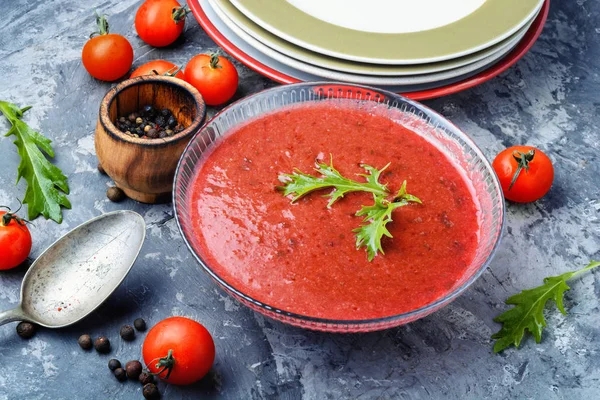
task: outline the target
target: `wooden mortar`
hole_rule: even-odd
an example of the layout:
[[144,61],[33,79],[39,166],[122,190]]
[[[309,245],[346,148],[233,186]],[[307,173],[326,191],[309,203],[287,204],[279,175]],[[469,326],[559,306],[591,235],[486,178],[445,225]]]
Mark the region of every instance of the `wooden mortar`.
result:
[[[206,115],[206,107],[202,96],[193,86],[182,80],[171,77],[146,75],[123,81],[108,92],[101,103],[95,134],[95,147],[98,160],[105,171],[114,181],[117,187],[123,190],[127,196],[135,200],[146,203],[168,202],[171,198],[174,175],[179,159],[190,139],[200,128]],[[158,110],[166,108],[172,111],[177,120],[185,129],[171,137],[156,139],[135,138],[120,131],[114,123],[118,118],[140,110],[146,105],[151,105]]]

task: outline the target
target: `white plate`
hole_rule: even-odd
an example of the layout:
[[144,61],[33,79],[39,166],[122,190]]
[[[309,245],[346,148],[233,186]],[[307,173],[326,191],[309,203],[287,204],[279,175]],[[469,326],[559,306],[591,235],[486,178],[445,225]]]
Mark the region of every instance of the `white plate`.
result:
[[[443,61],[465,56],[493,46],[516,33],[537,15],[545,0],[371,0],[367,1],[351,0],[230,0],[235,7],[255,23],[275,35],[300,47],[333,57],[366,63],[401,65],[411,65]],[[395,24],[394,17],[404,22]],[[380,25],[380,21],[389,21]]]
[[[272,58],[257,50],[244,41],[223,22],[212,8],[208,0],[199,0],[199,3],[209,20],[224,37],[246,54],[266,66],[298,80],[303,81],[322,81],[323,77],[302,71],[284,64]],[[399,93],[405,93],[417,91],[422,91],[444,86],[461,81],[469,77],[476,75],[489,67],[487,66],[468,74],[450,79],[425,84],[407,85],[372,85],[383,89]]]
[[[241,12],[228,0],[213,0],[211,4],[214,9],[220,11],[219,16],[225,14],[236,26],[255,39],[263,44],[280,53],[296,59],[302,62],[331,70],[361,75],[382,76],[410,76],[440,72],[457,68],[479,61],[494,54],[503,46],[514,40],[520,33],[525,34],[524,30],[520,31],[499,43],[483,50],[466,56],[441,62],[413,65],[389,65],[360,63],[328,56],[314,52],[288,42],[264,29],[248,18]],[[237,32],[229,23],[225,20],[232,29]]]
[[475,71],[479,71],[494,63],[510,52],[519,42],[527,31],[533,20],[511,41],[507,43],[490,56],[465,66],[441,72],[413,76],[387,77],[354,74],[332,70],[303,62],[274,50],[255,39],[235,24],[219,6],[215,0],[208,0],[211,9],[222,23],[226,25],[237,37],[266,56],[289,67],[315,76],[320,79],[324,78],[335,81],[381,86],[390,86],[395,85],[410,86],[435,83],[460,77],[464,78]]

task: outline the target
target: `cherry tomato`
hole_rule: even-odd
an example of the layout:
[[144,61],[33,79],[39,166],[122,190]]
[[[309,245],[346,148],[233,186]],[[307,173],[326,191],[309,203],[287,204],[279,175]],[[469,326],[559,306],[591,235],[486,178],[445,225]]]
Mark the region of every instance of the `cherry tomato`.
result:
[[202,95],[207,105],[215,106],[223,104],[232,98],[236,91],[238,86],[238,73],[234,65],[227,59],[216,54],[201,54],[194,57],[189,61],[184,70],[185,80],[196,88]]
[[32,246],[32,240],[29,230],[24,221],[11,212],[0,211],[0,270],[7,270],[18,266],[25,261],[29,254]]
[[176,0],[146,0],[137,11],[135,19],[135,27],[138,34],[141,39],[148,44],[155,47],[163,47],[171,44],[179,37],[183,30],[185,25],[185,18],[188,11],[187,6],[182,8]]
[[[153,60],[139,67],[131,74],[130,78],[145,75],[165,75],[174,76],[180,79],[184,79],[184,75],[182,70],[175,64],[168,61],[162,60]],[[175,76],[172,74],[176,72]]]
[[203,325],[193,320],[183,317],[170,317],[156,324],[148,333],[143,343],[142,352],[145,363],[150,372],[154,373],[167,382],[178,385],[187,385],[197,381],[207,374],[213,363],[215,356],[215,349],[213,340],[210,334]]
[[498,176],[506,199],[516,202],[524,203],[536,201],[544,196],[550,189],[552,185],[554,177],[554,169],[551,161],[548,156],[538,149],[530,146],[513,146],[499,153],[493,162],[492,165]]
[[132,46],[126,38],[120,35],[109,33],[109,26],[105,16],[96,15],[96,19],[99,30],[94,37],[87,41],[83,48],[82,55],[82,61],[85,68],[94,78],[105,81],[114,81],[122,77],[130,70],[133,60],[134,54]]

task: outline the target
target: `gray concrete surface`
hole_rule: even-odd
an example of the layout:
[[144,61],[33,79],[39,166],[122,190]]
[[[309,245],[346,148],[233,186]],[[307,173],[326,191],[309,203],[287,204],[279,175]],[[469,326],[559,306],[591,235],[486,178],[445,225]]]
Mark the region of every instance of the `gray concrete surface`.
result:
[[[139,0],[91,0],[76,2],[44,0],[0,0],[0,99],[33,106],[24,119],[54,141],[57,165],[69,176],[73,209],[66,212],[62,226],[39,218],[31,228],[34,238],[33,259],[58,237],[84,221],[110,210],[131,209],[143,214],[148,226],[148,239],[131,274],[104,306],[76,326],[59,330],[42,330],[28,342],[17,337],[14,324],[0,327],[0,399],[142,399],[139,384],[116,382],[105,366],[111,356],[123,361],[140,357],[141,336],[134,343],[120,341],[118,327],[142,315],[151,324],[171,315],[186,315],[201,321],[214,335],[218,354],[211,376],[190,387],[159,385],[165,399],[352,399],[600,399],[600,271],[577,280],[567,297],[568,317],[548,310],[548,327],[539,346],[529,337],[519,349],[493,355],[490,335],[500,327],[491,320],[506,308],[503,301],[511,294],[540,283],[544,277],[584,266],[592,258],[600,259],[600,130],[600,4],[597,0],[553,1],[547,28],[531,52],[512,69],[492,81],[458,95],[426,102],[471,135],[489,158],[508,145],[521,144],[536,145],[548,153],[556,165],[556,183],[547,197],[531,205],[508,205],[505,239],[489,270],[457,301],[435,314],[406,326],[378,333],[347,335],[316,333],[282,325],[249,311],[225,295],[198,267],[179,236],[170,205],[148,206],[129,201],[113,205],[104,194],[111,181],[97,172],[92,138],[99,102],[111,85],[93,80],[81,65],[80,52],[88,34],[94,30],[93,9],[108,13],[113,31],[127,35],[135,50],[135,66],[159,57],[183,64],[194,54],[218,49],[191,17],[183,39],[168,49],[152,49],[136,36],[132,22]],[[0,204],[15,205],[24,192],[24,184],[14,185],[18,157],[11,139],[0,138]],[[24,268],[0,273],[0,309],[16,305]],[[109,335],[114,351],[108,356],[82,352],[77,345],[77,337],[85,332]],[[242,78],[237,98],[276,85],[237,63]],[[0,133],[9,130],[6,121],[0,117]]]

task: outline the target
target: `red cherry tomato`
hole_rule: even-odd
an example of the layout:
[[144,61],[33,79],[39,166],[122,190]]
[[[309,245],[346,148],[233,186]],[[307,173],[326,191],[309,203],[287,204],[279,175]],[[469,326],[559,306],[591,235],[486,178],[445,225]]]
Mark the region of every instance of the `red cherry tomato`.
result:
[[130,70],[133,60],[134,54],[132,46],[126,38],[117,34],[110,34],[107,19],[103,16],[97,16],[96,20],[99,28],[98,36],[93,37],[87,41],[83,48],[82,55],[82,61],[85,68],[94,78],[105,81],[114,81],[122,77]]
[[178,385],[186,385],[196,382],[208,373],[214,361],[215,355],[215,349],[213,340],[210,334],[203,325],[193,320],[183,317],[170,317],[156,324],[148,333],[144,341],[142,349],[143,358],[148,370],[167,382]]
[[238,86],[238,73],[234,65],[227,59],[216,54],[208,55],[203,53],[192,58],[186,66],[184,72],[185,80],[196,88],[202,95],[207,105],[215,106],[223,104],[232,98],[236,91]]
[[551,161],[548,156],[538,149],[530,146],[513,146],[499,153],[492,164],[495,171],[498,176],[506,199],[516,202],[524,203],[536,201],[544,196],[550,189],[552,185],[554,177],[554,169]]
[[25,261],[31,251],[32,241],[29,230],[24,221],[10,212],[0,211],[0,270],[7,270],[18,266]]
[[135,27],[138,34],[141,39],[148,44],[155,47],[162,47],[167,46],[174,42],[181,34],[185,25],[185,17],[188,10],[187,6],[182,8],[176,0],[146,0],[138,10],[135,17]]
[[179,67],[175,64],[168,61],[162,60],[153,60],[139,67],[131,74],[130,78],[145,75],[166,75],[173,76],[173,73],[177,72],[174,77],[184,80],[184,75],[182,70],[178,71]]

